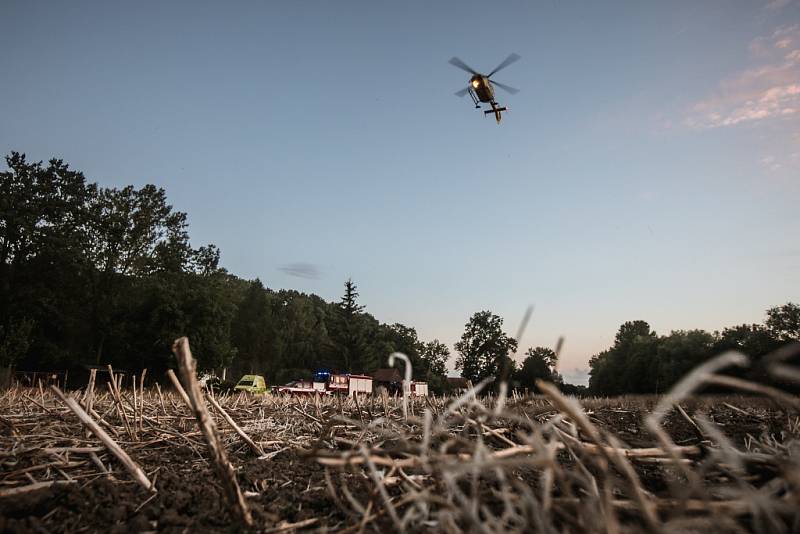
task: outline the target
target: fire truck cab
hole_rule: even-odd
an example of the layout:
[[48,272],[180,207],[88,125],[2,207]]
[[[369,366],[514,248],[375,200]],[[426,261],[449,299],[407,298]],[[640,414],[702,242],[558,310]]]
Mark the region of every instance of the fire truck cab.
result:
[[313,388],[316,389],[349,396],[358,393],[371,394],[373,389],[373,378],[365,375],[334,373],[326,371],[318,371],[315,375]]

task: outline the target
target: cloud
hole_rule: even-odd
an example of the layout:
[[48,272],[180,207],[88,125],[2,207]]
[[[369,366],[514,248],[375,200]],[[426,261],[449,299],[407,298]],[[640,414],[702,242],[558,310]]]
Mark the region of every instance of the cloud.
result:
[[320,276],[320,271],[315,265],[311,264],[298,262],[285,265],[279,267],[279,270],[291,276],[307,279],[318,279]]
[[782,165],[777,161],[775,156],[771,155],[764,156],[766,157],[761,158],[760,163],[766,168],[771,171],[777,171],[781,169]]
[[769,10],[779,10],[785,7],[790,4],[792,0],[770,0],[765,7]]
[[788,26],[782,26],[778,28],[773,32],[772,37],[776,39],[780,39],[786,36],[792,36],[797,37],[798,35],[797,33],[800,28],[800,24],[796,24]]
[[760,37],[752,41],[749,47],[751,54],[759,59],[759,65],[741,72],[727,80],[721,82],[715,94],[694,104],[685,122],[690,127],[698,129],[728,127],[744,123],[786,118],[800,114],[800,25],[780,27],[769,37]]

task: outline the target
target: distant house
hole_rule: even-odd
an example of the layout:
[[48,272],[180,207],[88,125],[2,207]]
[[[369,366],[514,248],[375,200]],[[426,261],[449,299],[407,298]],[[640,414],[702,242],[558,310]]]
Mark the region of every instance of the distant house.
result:
[[462,377],[447,377],[447,381],[450,391],[457,394],[462,393],[472,388],[472,384],[470,380]]
[[390,394],[401,393],[402,391],[402,382],[403,378],[400,372],[397,368],[383,368],[375,371],[372,375],[376,390],[379,386],[385,388]]

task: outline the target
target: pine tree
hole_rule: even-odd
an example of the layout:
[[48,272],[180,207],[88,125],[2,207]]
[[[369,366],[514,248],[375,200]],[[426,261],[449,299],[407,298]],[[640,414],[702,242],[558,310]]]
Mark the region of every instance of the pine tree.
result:
[[356,284],[349,277],[345,284],[345,293],[340,301],[339,305],[345,317],[352,318],[356,316],[364,310],[364,306],[358,305],[356,301],[359,296]]
[[371,362],[366,362],[366,334],[362,314],[364,307],[357,303],[358,294],[356,285],[349,277],[345,284],[345,292],[338,306],[339,311],[336,332],[333,337],[336,341],[340,358],[339,362],[342,367],[341,371],[352,372],[364,372]]

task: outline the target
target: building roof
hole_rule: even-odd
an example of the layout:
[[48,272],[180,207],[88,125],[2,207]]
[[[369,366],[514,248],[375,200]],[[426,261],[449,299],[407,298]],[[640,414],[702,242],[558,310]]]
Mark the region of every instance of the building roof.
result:
[[403,378],[400,372],[397,368],[384,368],[376,370],[373,374],[373,379],[377,382],[402,382]]

